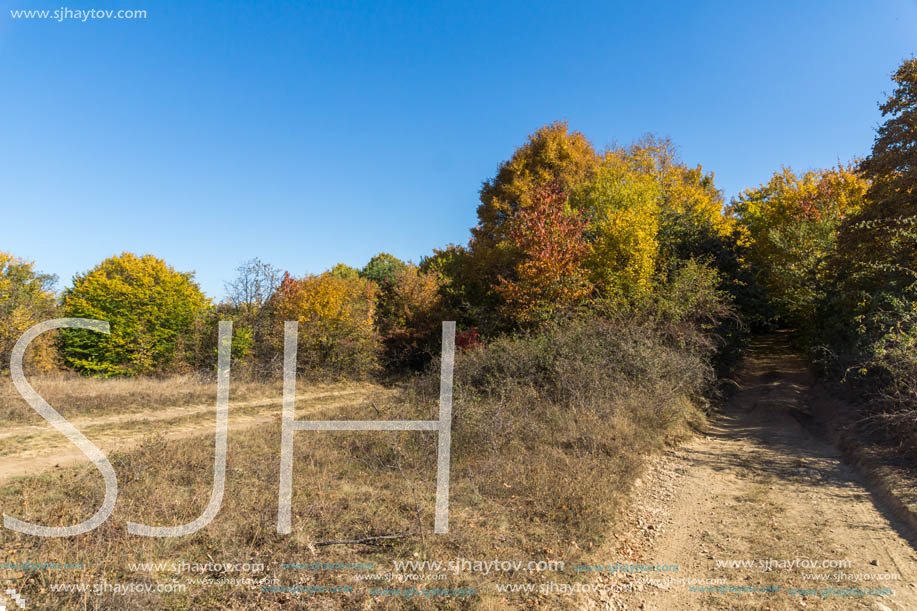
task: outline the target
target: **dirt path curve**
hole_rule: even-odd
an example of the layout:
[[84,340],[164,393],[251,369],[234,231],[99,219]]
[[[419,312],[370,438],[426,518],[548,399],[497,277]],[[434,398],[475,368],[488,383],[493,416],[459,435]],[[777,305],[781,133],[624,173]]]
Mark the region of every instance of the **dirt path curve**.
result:
[[[156,408],[158,409],[89,418],[74,418],[69,421],[109,456],[114,451],[123,451],[138,445],[145,436],[158,431],[168,439],[178,439],[215,433],[215,404]],[[24,425],[4,427],[0,433],[0,443],[3,447],[0,457],[0,483],[18,476],[35,475],[56,467],[64,467],[78,463],[90,464],[86,456],[48,423],[37,425]],[[381,387],[366,385],[359,389],[346,388],[316,392],[297,393],[297,417],[301,417],[303,411],[311,412],[364,402],[371,394],[388,392]],[[281,399],[277,397],[229,403],[229,431],[240,430],[279,419]]]
[[[760,339],[751,349],[738,380],[739,389],[712,421],[706,434],[656,460],[638,487],[629,522],[637,525],[631,533],[617,535],[613,545],[615,557],[632,564],[678,565],[678,572],[635,573],[629,578],[601,576],[606,583],[632,582],[638,591],[603,598],[605,608],[673,610],[720,609],[830,609],[917,610],[917,561],[912,534],[881,507],[854,469],[844,464],[836,448],[809,433],[799,422],[807,422],[808,405],[819,393],[801,358],[794,354],[780,335]],[[746,591],[711,592],[691,591],[691,585],[674,579],[722,579],[726,585]],[[717,561],[750,561],[754,566],[718,566]],[[760,561],[790,561],[765,568]],[[780,588],[778,592],[748,591],[764,587]],[[802,561],[825,563],[820,567],[806,567]],[[899,575],[901,579],[879,580],[876,576]],[[647,579],[663,579],[654,586]]]

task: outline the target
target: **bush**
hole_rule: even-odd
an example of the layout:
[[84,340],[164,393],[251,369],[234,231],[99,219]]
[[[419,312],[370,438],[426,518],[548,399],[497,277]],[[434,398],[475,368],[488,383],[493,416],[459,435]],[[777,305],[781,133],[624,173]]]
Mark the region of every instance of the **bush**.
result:
[[[488,501],[507,506],[538,528],[548,540],[560,536],[582,542],[595,541],[617,508],[617,503],[642,467],[642,456],[683,431],[686,423],[697,420],[715,376],[704,351],[678,345],[652,324],[640,324],[624,319],[590,316],[550,324],[538,331],[498,339],[485,346],[465,350],[457,357],[454,377],[453,444],[454,470],[474,481],[477,491]],[[437,367],[418,384],[419,404],[433,404],[440,389]]]
[[721,272],[711,265],[692,259],[671,263],[657,282],[657,288],[651,300],[642,307],[645,316],[652,317],[669,342],[675,342],[713,364],[718,375],[723,376],[730,374],[740,360],[740,354],[748,339],[748,328],[736,310],[734,297],[729,290],[731,283],[723,281]]
[[912,451],[917,440],[917,281],[908,287],[897,288],[889,285],[868,290],[861,286],[856,290],[850,285],[822,305],[823,316],[819,329],[821,343],[812,347],[813,359],[823,372],[844,381],[867,400],[865,415],[885,424],[887,434]]

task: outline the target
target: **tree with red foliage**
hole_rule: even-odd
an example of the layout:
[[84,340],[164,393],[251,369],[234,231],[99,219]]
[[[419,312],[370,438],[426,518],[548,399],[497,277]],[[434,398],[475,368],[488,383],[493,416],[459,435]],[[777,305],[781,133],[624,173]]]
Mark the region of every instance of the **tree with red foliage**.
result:
[[557,182],[538,188],[529,206],[521,210],[508,221],[507,238],[519,255],[513,270],[514,278],[501,277],[495,288],[504,301],[504,313],[515,322],[524,325],[546,320],[560,311],[584,302],[593,291],[584,262],[591,249],[585,235],[588,220],[582,212],[570,209],[565,191]]

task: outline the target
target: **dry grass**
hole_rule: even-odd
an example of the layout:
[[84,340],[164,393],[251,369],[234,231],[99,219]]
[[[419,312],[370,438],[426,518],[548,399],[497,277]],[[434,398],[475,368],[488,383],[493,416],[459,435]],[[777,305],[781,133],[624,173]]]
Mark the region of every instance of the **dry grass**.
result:
[[[213,438],[173,441],[150,437],[138,449],[111,457],[119,478],[120,494],[114,514],[103,526],[88,534],[66,539],[41,539],[2,530],[3,560],[84,562],[84,571],[30,572],[13,576],[33,608],[304,609],[565,608],[567,597],[539,598],[497,594],[494,582],[578,581],[570,567],[565,573],[448,574],[443,582],[372,582],[373,587],[475,588],[474,597],[424,598],[370,596],[368,583],[354,580],[354,571],[283,570],[282,562],[373,562],[377,574],[393,570],[392,560],[563,560],[568,566],[585,561],[612,526],[617,512],[647,453],[685,432],[687,421],[700,417],[695,405],[710,375],[702,357],[668,345],[651,329],[606,322],[570,326],[528,338],[502,340],[457,358],[449,536],[432,535],[436,434],[409,432],[296,432],[292,535],[276,534],[280,438],[280,421],[230,435],[225,498],[220,513],[208,527],[190,536],[155,540],[127,534],[125,521],[174,525],[195,519],[207,504],[212,480]],[[187,594],[129,596],[52,593],[51,583],[185,582],[200,575],[131,572],[129,562],[206,561],[261,562],[280,585],[353,586],[352,594],[269,594],[257,588],[189,584]],[[3,513],[48,525],[71,524],[89,517],[100,503],[103,490],[98,473],[88,465],[21,480],[0,490]],[[348,419],[435,419],[438,375],[421,377],[400,395],[380,395],[375,409],[365,404],[334,408],[321,416]],[[314,542],[387,534],[408,534],[387,547],[310,545]],[[131,394],[131,387],[112,384],[106,389]],[[104,393],[94,400],[105,405]]]
[[[34,389],[58,411],[67,418],[139,412],[159,408],[211,404],[215,401],[215,381],[205,376],[192,374],[158,378],[147,377],[99,379],[72,374],[27,376]],[[9,376],[0,376],[0,423],[34,423],[44,421],[21,397]],[[281,395],[281,383],[275,380],[249,381],[233,378],[231,391],[234,401]]]

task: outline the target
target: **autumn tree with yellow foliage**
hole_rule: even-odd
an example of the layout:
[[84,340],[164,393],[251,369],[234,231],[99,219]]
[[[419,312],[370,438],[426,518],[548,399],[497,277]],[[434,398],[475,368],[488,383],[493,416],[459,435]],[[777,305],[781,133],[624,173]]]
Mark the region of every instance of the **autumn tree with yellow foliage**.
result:
[[195,282],[193,272],[179,272],[162,260],[150,254],[140,256],[126,252],[106,259],[85,273],[75,276],[73,285],[63,293],[61,311],[65,316],[103,320],[110,323],[110,335],[79,329],[61,330],[61,352],[67,365],[82,372],[105,377],[170,372],[185,365],[185,354],[197,321],[211,308],[210,301]]
[[[9,366],[11,353],[14,345],[26,330],[45,319],[52,318],[55,310],[55,298],[52,288],[56,277],[37,272],[32,262],[15,257],[8,253],[0,251],[0,371],[6,371]],[[26,356],[26,365],[36,369],[46,370],[54,366],[56,360],[50,336],[46,334],[37,338],[32,344]]]
[[[581,301],[588,295],[622,305],[651,295],[658,277],[665,276],[673,259],[704,258],[716,262],[716,240],[732,234],[735,223],[723,214],[723,198],[710,173],[705,173],[701,166],[689,167],[680,161],[670,140],[649,136],[628,147],[612,148],[598,155],[583,134],[570,130],[565,123],[554,123],[540,128],[499,168],[496,176],[482,187],[477,226],[473,228],[466,271],[456,275],[490,286],[489,309],[500,311],[515,324],[536,319]],[[544,244],[536,247],[530,239],[537,223],[542,223]],[[553,231],[565,232],[570,248],[556,248]],[[570,230],[571,212],[581,217],[585,223],[580,232]],[[556,189],[566,197],[544,197],[545,189]],[[559,283],[559,270],[567,270],[568,282]],[[473,287],[463,289],[468,294],[481,294]]]
[[282,353],[283,339],[283,321],[299,321],[297,370],[307,373],[362,377],[376,371],[381,347],[379,336],[374,326],[374,314],[378,289],[369,279],[326,272],[319,275],[309,275],[296,279],[286,273],[281,283],[266,305],[275,333],[270,336],[274,350]]
[[767,183],[745,191],[731,204],[730,209],[740,226],[750,250],[750,261],[762,270],[760,279],[783,324],[803,330],[811,326],[820,300],[824,297],[829,271],[829,259],[833,255],[841,222],[863,207],[869,183],[851,167],[840,166],[832,169],[808,172],[800,176],[787,168],[775,173]]
[[575,191],[571,199],[572,207],[585,213],[589,220],[589,232],[591,236],[591,248],[585,264],[589,270],[591,281],[602,296],[618,302],[632,300],[648,293],[651,289],[658,251],[659,206],[660,186],[651,174],[637,171],[619,151],[609,151],[596,169],[594,178]]
[[[528,137],[528,141],[514,152],[510,159],[501,163],[495,177],[483,183],[480,193],[481,204],[477,208],[478,224],[471,230],[472,236],[470,247],[473,276],[491,290],[505,278],[512,277],[520,255],[518,250],[511,242],[509,235],[509,221],[535,202],[541,189],[553,185],[569,191],[590,180],[598,165],[598,158],[591,144],[582,133],[570,130],[566,122],[556,122],[542,127]],[[499,307],[500,299],[492,299],[488,305],[493,308]]]

